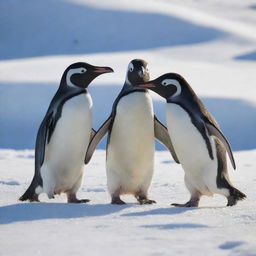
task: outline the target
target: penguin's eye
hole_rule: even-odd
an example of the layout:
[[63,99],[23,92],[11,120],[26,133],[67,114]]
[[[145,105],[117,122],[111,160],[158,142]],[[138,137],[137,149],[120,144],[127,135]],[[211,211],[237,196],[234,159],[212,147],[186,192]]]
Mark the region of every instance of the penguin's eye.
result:
[[81,73],[87,72],[85,71],[87,70],[83,68],[82,70],[81,68]]
[[167,86],[169,84],[165,81],[163,81],[162,84],[163,86]]
[[129,70],[131,72],[135,69],[132,67],[130,67]]

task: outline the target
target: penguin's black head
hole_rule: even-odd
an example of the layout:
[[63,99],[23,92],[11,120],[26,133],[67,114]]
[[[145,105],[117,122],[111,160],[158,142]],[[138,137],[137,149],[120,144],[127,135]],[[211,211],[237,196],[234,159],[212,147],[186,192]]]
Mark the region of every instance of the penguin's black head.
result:
[[180,75],[176,73],[168,73],[161,76],[154,80],[152,80],[142,84],[137,85],[143,88],[148,88],[157,93],[161,96],[167,100],[178,99],[181,94],[185,91],[186,91],[186,87],[190,87],[189,86],[185,79]]
[[149,73],[147,67],[147,62],[141,59],[135,59],[131,61],[128,66],[126,80],[127,83],[133,85],[131,86],[136,86],[137,84],[142,83],[149,81]]
[[108,67],[100,67],[91,65],[87,63],[82,62],[78,62],[71,65],[66,69],[63,75],[62,79],[62,83],[72,87],[74,86],[82,88],[87,88],[91,81],[97,77],[98,76],[105,73],[114,72],[112,68]]

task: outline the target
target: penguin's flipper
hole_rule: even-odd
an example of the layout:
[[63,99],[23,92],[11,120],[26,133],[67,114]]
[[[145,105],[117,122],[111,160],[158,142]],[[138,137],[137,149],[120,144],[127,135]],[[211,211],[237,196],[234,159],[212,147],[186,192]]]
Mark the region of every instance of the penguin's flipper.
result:
[[209,122],[206,122],[205,124],[208,131],[210,135],[217,137],[224,145],[228,154],[232,165],[234,169],[236,169],[236,165],[235,162],[231,148],[231,147],[229,143],[221,131],[215,126]]
[[44,161],[45,151],[45,147],[47,139],[47,135],[49,126],[52,122],[52,112],[48,115],[47,113],[41,124],[38,131],[36,139],[35,154],[35,170],[33,179],[30,185],[23,195],[19,198],[20,201],[24,201],[28,200],[32,202],[33,201],[39,201],[38,196],[35,192],[37,186],[42,186],[43,184],[42,178],[41,176],[40,169]]
[[46,115],[40,126],[37,134],[35,152],[35,170],[40,169],[44,161],[45,151],[45,146],[48,140],[48,144],[49,142],[49,138],[47,139],[47,135],[49,137],[49,133],[53,122],[53,115],[54,114],[50,113]]
[[94,136],[95,136],[96,132],[92,127],[90,137],[90,142]]
[[91,140],[89,146],[88,146],[84,162],[86,164],[88,164],[98,144],[108,131],[112,120],[112,116],[110,116],[103,124],[96,133]]
[[38,131],[36,139],[35,154],[35,171],[34,180],[38,182],[39,183],[37,184],[42,186],[42,180],[40,172],[40,169],[43,164],[45,155],[45,151],[46,143],[49,143],[49,133],[54,131],[51,131],[52,127],[52,124],[55,122],[53,117],[53,113],[51,112],[49,113],[47,113],[40,126]]
[[159,141],[168,148],[172,156],[176,163],[180,163],[176,154],[170,137],[167,129],[156,117],[155,115],[154,118],[154,131],[156,139]]

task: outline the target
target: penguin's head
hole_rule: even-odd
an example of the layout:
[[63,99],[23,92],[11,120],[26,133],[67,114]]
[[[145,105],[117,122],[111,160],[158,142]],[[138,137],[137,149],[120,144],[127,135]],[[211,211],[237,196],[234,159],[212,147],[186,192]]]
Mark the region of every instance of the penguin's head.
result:
[[139,59],[135,59],[131,61],[128,66],[126,78],[126,83],[133,85],[131,86],[135,86],[138,84],[143,83],[149,81],[149,73],[147,67],[147,63],[145,60]]
[[138,85],[139,87],[151,89],[153,91],[157,93],[161,96],[167,100],[167,99],[171,100],[175,98],[175,99],[179,99],[180,95],[184,93],[184,91],[188,91],[185,88],[189,86],[185,79],[180,75],[176,73],[167,73],[153,80]]
[[65,71],[63,75],[62,80],[67,86],[85,88],[87,88],[91,81],[101,74],[107,73],[114,72],[112,68],[108,67],[104,67],[94,66],[87,63],[82,62],[78,62],[78,63],[71,64]]

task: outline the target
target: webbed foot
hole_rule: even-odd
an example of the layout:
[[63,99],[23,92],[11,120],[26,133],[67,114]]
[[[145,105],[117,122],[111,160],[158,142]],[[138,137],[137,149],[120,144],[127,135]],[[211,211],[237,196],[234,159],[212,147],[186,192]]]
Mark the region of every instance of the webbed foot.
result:
[[140,194],[138,195],[139,194],[135,195],[136,198],[140,204],[152,204],[157,202],[154,200],[148,199],[146,195],[144,194]]
[[152,204],[157,202],[155,200],[151,200],[146,198],[147,199],[142,199],[140,200],[139,198],[138,202],[141,204]]
[[77,199],[76,194],[70,193],[72,194],[68,193],[67,195],[67,199],[68,203],[87,203],[91,201],[88,199]]
[[233,188],[232,193],[231,195],[227,197],[228,202],[227,205],[228,206],[232,206],[236,205],[239,200],[244,200],[246,197],[246,195],[237,189],[235,188]]
[[184,204],[173,203],[170,205],[177,207],[198,207],[198,202],[197,204],[193,203],[192,204],[189,200],[188,202]]
[[24,201],[28,200],[30,202],[40,202],[38,198],[38,195],[36,194],[32,194],[34,195],[30,195],[30,197],[28,197],[25,195],[21,196],[19,199],[20,201]]
[[187,202],[184,204],[180,204],[176,203],[170,204],[176,207],[198,207],[200,198],[200,196],[198,197],[191,197],[191,199]]
[[120,199],[120,197],[112,197],[111,205],[112,204],[116,204],[120,205],[127,204],[125,202]]

